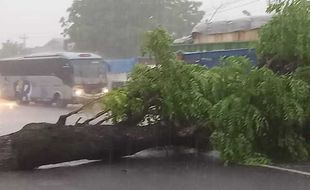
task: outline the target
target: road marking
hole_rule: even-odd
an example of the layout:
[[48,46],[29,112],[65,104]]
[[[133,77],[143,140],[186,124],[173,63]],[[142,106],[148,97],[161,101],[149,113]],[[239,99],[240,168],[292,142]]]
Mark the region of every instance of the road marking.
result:
[[310,173],[309,172],[305,172],[297,170],[285,168],[275,166],[265,165],[259,165],[262,167],[276,170],[283,171],[287,172],[292,173],[303,175],[310,177]]
[[81,160],[66,162],[56,164],[44,165],[37,168],[37,169],[42,170],[58,168],[68,167],[72,167],[88,164],[96,162],[98,162],[101,160],[89,160],[83,159],[85,160]]

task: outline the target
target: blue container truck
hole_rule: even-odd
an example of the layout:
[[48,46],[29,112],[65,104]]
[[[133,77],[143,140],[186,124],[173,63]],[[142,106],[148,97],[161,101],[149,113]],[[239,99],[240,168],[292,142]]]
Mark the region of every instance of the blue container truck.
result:
[[219,65],[222,58],[233,56],[242,56],[247,58],[254,64],[252,65],[257,65],[258,63],[255,49],[250,49],[244,48],[244,49],[224,50],[209,51],[203,52],[188,52],[182,53],[182,59],[187,62],[189,63],[202,65],[210,68]]

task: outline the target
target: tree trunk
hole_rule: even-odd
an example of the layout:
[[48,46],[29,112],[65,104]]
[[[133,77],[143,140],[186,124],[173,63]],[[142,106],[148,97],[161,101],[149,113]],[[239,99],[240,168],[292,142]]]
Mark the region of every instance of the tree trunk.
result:
[[36,124],[30,124],[26,126],[20,131],[10,135],[0,137],[0,169],[5,170],[25,170],[48,164],[53,164],[81,159],[102,160],[114,160],[125,156],[132,155],[148,148],[170,145],[194,147],[198,146],[205,147],[208,143],[208,139],[200,132],[195,129],[191,129],[175,130],[169,127],[157,125],[148,126],[144,127],[120,125],[90,126],[59,126],[58,124],[38,123]]

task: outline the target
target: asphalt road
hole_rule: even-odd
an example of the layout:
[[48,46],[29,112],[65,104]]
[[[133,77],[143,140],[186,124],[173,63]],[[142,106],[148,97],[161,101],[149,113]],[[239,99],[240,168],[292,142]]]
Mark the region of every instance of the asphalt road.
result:
[[193,157],[187,158],[159,158],[155,159],[149,158],[127,159],[123,160],[118,163],[109,163],[111,164],[97,163],[75,167],[51,169],[45,170],[37,170],[29,172],[18,172],[0,173],[0,189],[9,190],[87,190],[146,190],[245,190],[309,190],[310,184],[310,178],[305,176],[287,173],[269,169],[237,166],[232,166],[226,167],[220,164]]
[[[310,178],[305,175],[301,175],[272,169],[240,166],[226,166],[204,155],[197,156],[191,155],[181,156],[164,156],[166,155],[159,151],[152,152],[148,151],[131,158],[126,158],[116,163],[95,163],[72,167],[62,167],[69,164],[63,164],[61,168],[47,169],[39,169],[27,172],[0,172],[0,190],[87,190],[120,190],[124,189],[129,190],[172,190],[170,189],[185,190],[245,190],[310,190]],[[32,122],[56,122],[59,116],[72,110],[78,108],[73,106],[65,109],[61,109],[34,105],[26,106],[17,106],[12,102],[0,100],[0,135],[8,134],[19,130],[26,124]],[[91,113],[83,113],[72,118],[69,122],[73,122],[78,118],[82,116],[86,117],[92,115]]]

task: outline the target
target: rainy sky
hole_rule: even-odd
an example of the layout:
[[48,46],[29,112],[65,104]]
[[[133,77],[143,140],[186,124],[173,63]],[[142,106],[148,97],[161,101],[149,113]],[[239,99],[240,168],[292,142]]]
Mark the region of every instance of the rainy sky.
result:
[[[27,44],[30,47],[39,46],[44,44],[51,39],[56,37],[60,37],[61,30],[59,22],[60,18],[66,14],[66,10],[71,4],[73,0],[0,0],[0,43],[8,40],[21,42],[20,36],[21,38],[25,33],[28,37]],[[209,18],[213,14],[216,9],[220,8],[215,15],[213,19],[215,20],[232,19],[246,16],[241,11],[246,10],[252,15],[263,15],[266,7],[266,0],[196,0],[199,1],[204,1],[203,10],[206,11],[206,18]]]

